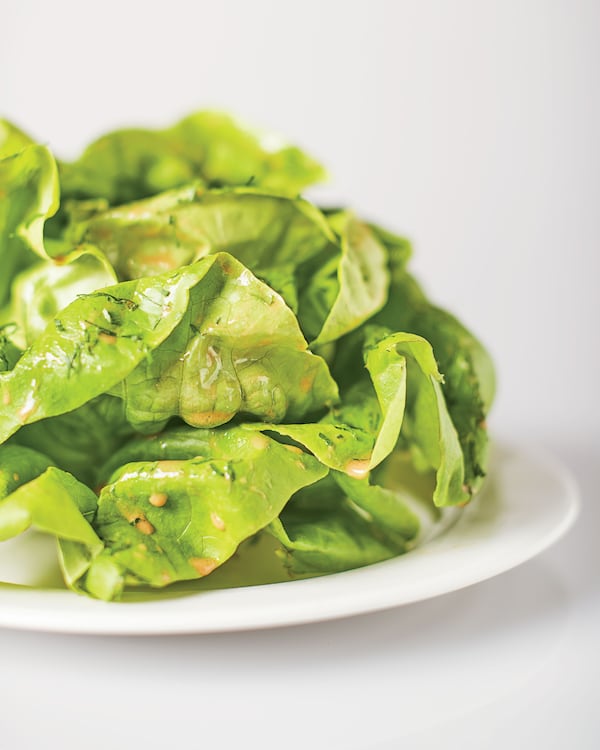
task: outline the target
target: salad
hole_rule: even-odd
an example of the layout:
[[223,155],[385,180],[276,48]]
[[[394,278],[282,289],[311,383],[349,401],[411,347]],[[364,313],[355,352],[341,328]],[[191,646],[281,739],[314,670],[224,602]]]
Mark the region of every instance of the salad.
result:
[[163,130],[122,129],[99,138],[74,162],[61,161],[9,122],[0,121],[0,541],[34,528],[55,537],[64,581],[74,591],[104,600],[119,599],[127,587],[158,587],[207,576],[234,556],[243,541],[270,537],[291,577],[321,575],[371,564],[406,552],[418,542],[424,511],[467,504],[480,488],[486,472],[488,443],[485,420],[494,392],[493,368],[484,347],[456,318],[431,303],[408,270],[410,242],[343,209],[323,209],[299,196],[304,189],[326,177],[322,166],[299,149],[250,130],[220,112],[198,112]]

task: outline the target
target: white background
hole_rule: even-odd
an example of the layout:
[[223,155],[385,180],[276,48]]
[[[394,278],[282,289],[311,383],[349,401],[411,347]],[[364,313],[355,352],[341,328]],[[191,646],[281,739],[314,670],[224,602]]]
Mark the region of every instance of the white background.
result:
[[218,106],[286,135],[327,163],[332,183],[314,195],[352,204],[365,215],[413,238],[415,249],[414,267],[433,297],[464,319],[489,346],[499,369],[498,399],[489,426],[497,434],[550,448],[578,477],[585,501],[580,522],[568,538],[536,560],[495,580],[431,602],[341,622],[253,634],[169,639],[99,639],[0,632],[0,729],[3,745],[10,748],[131,746],[233,746],[302,748],[489,747],[594,748],[600,746],[598,699],[600,609],[597,490],[600,453],[598,251],[600,223],[600,3],[579,1],[330,2],[240,1],[139,3],[106,1],[100,4],[3,0],[0,54],[0,112],[67,157],[107,128],[132,124],[165,125],[195,108]]

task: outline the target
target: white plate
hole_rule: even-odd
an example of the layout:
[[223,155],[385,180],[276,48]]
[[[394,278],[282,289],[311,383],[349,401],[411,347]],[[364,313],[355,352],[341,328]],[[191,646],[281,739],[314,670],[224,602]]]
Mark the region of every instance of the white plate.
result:
[[494,452],[488,483],[479,497],[460,514],[460,518],[440,535],[403,556],[357,570],[312,579],[215,590],[189,591],[189,586],[127,602],[104,603],[76,595],[59,587],[51,557],[53,550],[40,545],[41,539],[27,536],[0,546],[0,579],[11,579],[10,570],[25,570],[35,558],[38,579],[36,588],[16,583],[0,585],[0,626],[58,632],[100,634],[163,634],[232,631],[306,623],[379,610],[430,598],[477,583],[510,569],[535,556],[561,537],[576,519],[578,508],[578,489],[569,474],[552,460],[522,449],[497,447]]

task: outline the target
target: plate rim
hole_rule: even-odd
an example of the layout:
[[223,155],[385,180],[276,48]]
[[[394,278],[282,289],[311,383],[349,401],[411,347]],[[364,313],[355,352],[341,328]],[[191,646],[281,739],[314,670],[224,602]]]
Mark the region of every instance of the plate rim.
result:
[[[448,530],[421,547],[398,557],[361,568],[309,579],[237,588],[208,590],[172,599],[116,603],[93,600],[66,590],[44,590],[16,584],[4,584],[0,590],[0,627],[31,631],[86,635],[168,635],[236,632],[306,624],[365,614],[411,604],[475,585],[516,567],[538,555],[565,535],[577,519],[580,508],[580,492],[574,476],[561,462],[539,448],[495,439],[493,444],[492,481],[507,473],[507,462],[512,460],[533,470],[533,477],[551,482],[556,492],[551,505],[537,519],[526,515],[527,508],[517,507],[512,496],[500,498],[500,507],[487,530],[507,533],[503,526],[513,513],[523,513],[536,533],[529,537],[529,545],[518,539],[519,527],[513,529],[517,549],[507,558],[484,554],[492,551],[498,540],[492,536],[489,546],[481,537],[460,551],[460,544],[471,523],[479,523],[485,511],[486,489]],[[458,547],[457,559],[464,565],[459,576],[431,574],[419,585],[394,584],[393,571],[402,573],[402,568],[419,568],[419,560],[446,554],[454,542]],[[481,550],[479,569],[464,569],[465,562],[476,561]],[[552,513],[557,514],[556,520],[544,529]],[[360,596],[351,594],[358,589]]]

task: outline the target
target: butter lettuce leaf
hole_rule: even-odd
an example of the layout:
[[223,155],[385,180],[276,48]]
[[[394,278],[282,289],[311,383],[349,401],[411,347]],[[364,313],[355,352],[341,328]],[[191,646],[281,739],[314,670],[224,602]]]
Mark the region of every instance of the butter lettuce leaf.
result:
[[16,154],[28,147],[35,144],[35,141],[28,135],[11,122],[0,118],[0,159]]
[[195,428],[185,425],[173,425],[155,435],[143,436],[135,436],[112,454],[102,466],[98,467],[97,484],[106,484],[112,475],[123,465],[136,462],[148,462],[170,460],[188,460],[199,456],[207,458],[219,452],[224,455],[234,455],[240,436],[238,431],[228,426],[216,428]]
[[54,465],[72,474],[78,479],[92,488],[96,488],[96,478],[99,466],[109,459],[126,441],[134,435],[134,430],[125,418],[125,409],[122,399],[103,394],[87,402],[78,408],[63,414],[23,426],[15,438],[20,446],[26,446],[49,457]]
[[203,279],[203,284],[191,290],[188,305],[181,321],[169,337],[111,392],[125,400],[127,420],[138,430],[150,433],[163,428],[171,417],[179,417],[194,427],[216,426],[227,422],[239,413],[264,420],[296,420],[329,407],[338,398],[337,387],[324,360],[309,351],[294,315],[277,293],[254,277],[245,267],[229,255],[222,254],[206,259],[212,266]]
[[386,301],[388,284],[385,249],[376,232],[348,211],[326,216],[306,200],[286,198],[266,192],[262,189],[245,187],[207,190],[203,185],[191,184],[156,196],[97,212],[71,226],[65,236],[73,243],[94,247],[104,253],[121,278],[130,279],[175,269],[213,253],[226,250],[282,295],[297,314],[302,329],[315,347],[331,342],[357,327],[381,308]]
[[51,459],[42,453],[19,445],[1,445],[0,450],[0,500],[4,499],[20,486],[30,481],[40,475],[48,468],[53,465]]
[[[405,494],[396,488],[388,489],[370,484],[368,479],[358,481],[334,471],[309,487],[299,490],[266,530],[282,544],[282,555],[291,574],[298,575],[333,572],[386,559],[406,550],[419,531],[419,520],[412,510]],[[221,455],[234,456],[238,454],[240,441],[252,441],[252,435],[263,436],[249,431],[247,424],[237,428],[195,429],[186,426],[170,428],[156,436],[131,440],[112,456],[99,473],[99,483],[105,482],[114,470],[126,464],[155,462],[156,466],[169,467],[172,461],[179,462],[196,458],[208,459]],[[285,460],[294,455],[307,458],[300,448],[293,445],[283,445]]]
[[99,212],[72,225],[65,236],[73,243],[87,243],[101,250],[123,279],[152,275],[175,269],[213,253],[227,251],[250,268],[257,275],[279,272],[286,268],[295,268],[321,253],[337,254],[336,239],[323,215],[316,207],[302,199],[291,199],[269,193],[263,189],[246,187],[208,190],[201,185],[191,184],[179,189],[168,191],[147,199],[125,204]]
[[0,308],[7,302],[11,284],[18,272],[34,262],[36,254],[45,257],[43,234],[45,221],[56,212],[59,202],[58,172],[55,160],[48,148],[35,144],[16,128],[5,121],[0,122]]
[[202,279],[213,263],[209,263],[200,268],[183,270],[165,279],[135,281],[121,284],[78,298],[64,309],[26,351],[12,370],[0,374],[0,443],[4,441],[23,425],[73,410],[106,391],[127,376],[158,344],[164,340],[182,318],[187,307],[189,289]]
[[272,432],[295,441],[311,452],[326,466],[354,477],[364,477],[394,449],[402,426],[406,396],[407,369],[405,356],[385,341],[372,341],[364,347],[362,377],[354,386],[342,395],[341,403],[335,406],[317,423],[279,424],[263,424],[247,425],[248,429]]
[[125,575],[155,587],[162,587],[174,581],[203,577],[230,558],[241,542],[259,531],[276,518],[292,495],[300,489],[321,479],[327,474],[327,469],[311,456],[283,445],[261,434],[235,428],[187,431],[190,441],[195,433],[200,433],[198,456],[187,460],[174,459],[128,463],[119,468],[101,492],[94,526],[105,542],[112,561]]
[[78,298],[55,318],[10,371],[0,374],[0,440],[5,440],[23,425],[71,411],[107,391],[124,399],[127,420],[138,430],[160,429],[171,416],[179,416],[194,427],[222,424],[240,412],[271,419],[294,418],[326,407],[337,398],[337,388],[323,359],[309,352],[294,316],[278,294],[258,280],[234,258],[223,252],[171,273],[119,284]]
[[393,537],[400,536],[405,541],[414,539],[419,531],[420,527],[419,519],[410,506],[414,504],[414,500],[408,492],[398,487],[390,488],[371,482],[371,476],[360,479],[354,478],[339,472],[332,472],[332,477],[352,503],[363,511],[363,516],[380,527],[382,534],[384,529]]
[[105,198],[112,206],[146,197],[199,179],[217,186],[254,184],[287,195],[296,195],[307,186],[324,179],[326,174],[322,166],[299,149],[272,136],[255,132],[237,123],[226,114],[206,111],[192,114],[171,127],[162,130],[124,129],[103,136],[89,146],[78,160],[72,163],[61,163],[61,184],[65,198]]
[[395,449],[399,439],[409,444],[416,462],[423,470],[432,469],[436,472],[436,487],[433,497],[436,506],[453,505],[468,501],[469,495],[465,482],[464,461],[457,433],[449,414],[441,388],[442,377],[438,370],[431,346],[426,340],[414,334],[392,333],[388,329],[372,326],[365,329],[364,361],[373,385],[360,380],[342,394],[342,405],[329,412],[319,423],[255,425],[255,429],[270,431],[289,438],[302,445],[327,466],[356,479],[362,479]]
[[334,573],[379,562],[403,553],[409,548],[409,541],[415,535],[418,524],[415,519],[407,517],[405,535],[393,532],[375,523],[368,515],[359,513],[331,476],[302,491],[286,506],[280,517],[270,524],[267,531],[283,546],[279,554],[291,576],[296,577]]
[[66,307],[83,294],[87,294],[117,282],[115,274],[106,262],[90,254],[83,254],[73,258],[72,262],[58,265],[52,261],[38,262],[18,275],[13,284],[12,304],[6,315],[17,325],[18,334],[16,338],[21,346],[25,348],[41,335],[52,320]]
[[324,574],[375,563],[409,551],[448,506],[463,506],[482,485],[488,463],[486,417],[494,395],[494,373],[488,353],[474,335],[456,318],[431,303],[407,268],[412,252],[409,241],[342,208],[322,209],[299,196],[304,188],[326,177],[322,167],[299,149],[252,130],[219,112],[198,112],[167,128],[117,130],[98,139],[75,162],[62,162],[12,124],[0,120],[0,541],[34,527],[57,538],[59,561],[68,587],[80,593],[112,602],[129,586],[161,588],[173,582],[202,578],[228,560],[244,542],[262,533],[271,555],[275,544],[292,577]]
[[[97,499],[92,491],[69,474],[51,466],[40,472],[39,457],[34,478],[18,487],[0,500],[0,542],[19,535],[31,527],[55,537],[58,543],[58,556],[65,581],[70,588],[80,590],[79,580],[85,575],[94,559],[103,552],[104,544],[94,531],[90,523],[96,513]],[[105,598],[111,598],[121,590],[118,585],[104,588]],[[3,446],[1,450],[8,450]]]
[[23,352],[16,345],[13,340],[17,328],[15,324],[11,323],[0,325],[0,373],[8,371],[12,369],[20,357]]
[[[334,266],[326,265],[333,273],[335,269],[336,285],[327,282],[327,273],[324,273],[325,295],[314,278],[306,286],[306,291],[301,298],[304,307],[308,305],[314,312],[325,307],[326,315],[323,323],[319,319],[313,346],[319,346],[336,340],[345,334],[357,328],[376,313],[386,302],[389,279],[387,274],[385,249],[369,226],[356,218],[352,212],[344,211],[328,217],[329,224],[337,233],[341,248],[340,260]],[[322,305],[314,305],[314,296],[322,294]],[[330,293],[335,290],[335,297]]]
[[97,504],[95,495],[91,490],[68,474],[51,466],[30,481],[21,485],[0,501],[0,539],[4,540],[23,532],[33,525],[40,530],[62,538],[80,542],[94,548],[100,549],[102,544],[95,534],[89,522],[94,516]]
[[488,459],[488,439],[486,418],[494,397],[495,385],[494,368],[490,357],[483,345],[464,325],[448,312],[430,303],[414,278],[404,271],[396,269],[388,302],[375,319],[379,323],[394,329],[400,328],[411,331],[424,337],[431,343],[438,366],[444,377],[441,386],[451,420],[457,432],[464,459],[464,486],[469,497],[479,490],[485,476]]

